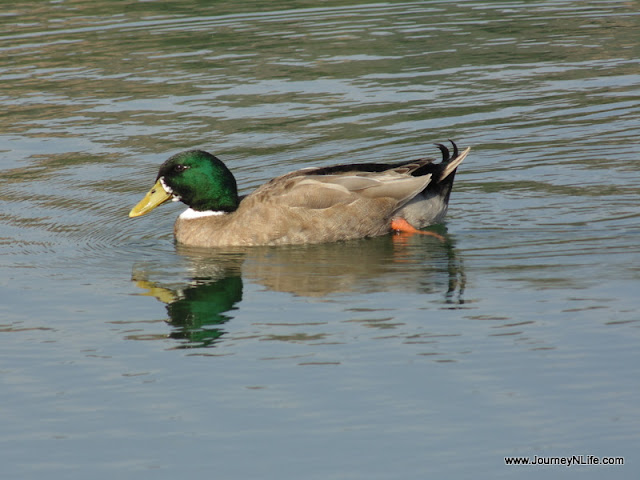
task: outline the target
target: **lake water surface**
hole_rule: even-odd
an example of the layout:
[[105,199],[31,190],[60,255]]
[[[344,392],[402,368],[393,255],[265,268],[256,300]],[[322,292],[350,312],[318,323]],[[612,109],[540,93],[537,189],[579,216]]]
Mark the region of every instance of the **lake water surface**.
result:
[[[636,478],[640,470],[640,161],[640,19],[637,1],[407,2],[104,2],[15,2],[1,7],[0,26],[0,460],[4,478],[106,479],[175,478],[265,479],[588,478]],[[171,227],[182,206],[173,203],[139,219],[128,219],[127,212],[152,185],[159,163],[180,150],[203,147],[225,160],[245,192],[275,176],[305,166],[440,156],[433,143],[449,140],[473,149],[458,172],[446,224],[433,227],[447,239],[388,237],[325,245],[205,251],[174,246]],[[542,457],[570,456],[624,457],[624,466],[505,466],[505,456]]]

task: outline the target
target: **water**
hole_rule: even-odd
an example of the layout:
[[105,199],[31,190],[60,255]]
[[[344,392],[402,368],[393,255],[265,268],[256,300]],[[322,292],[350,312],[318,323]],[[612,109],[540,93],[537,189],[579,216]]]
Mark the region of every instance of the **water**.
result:
[[[640,422],[638,368],[640,251],[638,139],[640,83],[637,4],[619,1],[328,3],[288,2],[280,6],[257,2],[18,2],[3,8],[0,24],[0,352],[0,458],[6,478],[165,478],[206,476],[220,478],[373,479],[476,478],[478,470],[493,478],[551,476],[637,478]],[[226,160],[245,192],[277,175],[300,167],[350,161],[391,161],[439,154],[432,143],[450,138],[473,149],[458,173],[446,225],[434,228],[448,239],[385,237],[339,244],[206,252],[174,246],[170,230],[180,207],[173,203],[137,220],[126,214],[151,185],[158,165],[170,155],[186,148],[206,148]],[[505,455],[530,456],[624,456],[625,466],[504,466]]]

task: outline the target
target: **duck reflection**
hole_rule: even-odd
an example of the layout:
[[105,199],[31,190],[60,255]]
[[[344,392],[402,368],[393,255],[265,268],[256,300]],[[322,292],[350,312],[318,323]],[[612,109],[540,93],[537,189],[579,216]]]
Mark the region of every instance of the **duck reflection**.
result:
[[244,277],[262,285],[273,291],[286,292],[297,296],[318,297],[344,293],[368,293],[388,291],[431,293],[443,291],[447,301],[462,301],[461,296],[464,280],[460,261],[456,257],[452,242],[449,238],[442,243],[436,240],[404,235],[391,236],[334,244],[292,246],[251,250],[247,255],[242,269]]
[[[213,346],[225,334],[223,324],[233,317],[233,312],[242,298],[243,280],[262,285],[270,291],[285,292],[293,295],[318,298],[347,293],[400,292],[432,293],[443,292],[442,301],[451,304],[462,305],[465,279],[461,260],[457,257],[452,238],[445,235],[445,242],[423,237],[397,235],[332,244],[239,248],[225,251],[176,246],[177,258],[186,265],[178,266],[183,282],[177,285],[162,280],[176,276],[167,274],[167,269],[174,270],[177,265],[136,264],[133,279],[139,288],[166,304],[168,322],[175,328],[169,336],[179,341],[182,348]],[[189,277],[184,277],[184,270],[189,271]]]
[[166,276],[168,272],[162,272],[161,266],[148,264],[137,264],[134,268],[132,278],[137,287],[146,291],[142,295],[153,296],[165,304],[169,318],[168,323],[174,328],[168,336],[179,342],[177,348],[194,348],[211,346],[223,336],[225,331],[220,327],[233,317],[229,314],[241,299],[243,284],[239,268],[241,257],[220,257],[217,262],[201,262],[190,268],[192,276],[182,284],[163,283],[162,281],[149,281],[150,277],[158,275]]

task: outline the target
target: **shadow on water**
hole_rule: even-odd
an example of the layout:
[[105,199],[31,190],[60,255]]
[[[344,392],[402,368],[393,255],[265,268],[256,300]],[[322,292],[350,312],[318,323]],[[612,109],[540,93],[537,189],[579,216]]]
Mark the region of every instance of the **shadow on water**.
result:
[[[449,304],[454,308],[464,303],[465,276],[461,259],[455,249],[453,239],[442,229],[447,241],[441,242],[431,238],[397,235],[330,244],[240,248],[219,250],[210,250],[176,246],[177,255],[186,262],[181,282],[176,283],[175,276],[166,273],[173,267],[158,259],[134,264],[132,278],[136,286],[145,291],[141,295],[153,296],[165,304],[168,317],[165,321],[173,328],[168,337],[178,341],[176,348],[196,348],[213,346],[222,340],[225,333],[224,324],[241,312],[244,281],[263,286],[269,291],[287,293],[297,297],[323,299],[354,292],[364,293],[395,292],[435,295],[439,303]],[[166,339],[165,334],[153,338]]]

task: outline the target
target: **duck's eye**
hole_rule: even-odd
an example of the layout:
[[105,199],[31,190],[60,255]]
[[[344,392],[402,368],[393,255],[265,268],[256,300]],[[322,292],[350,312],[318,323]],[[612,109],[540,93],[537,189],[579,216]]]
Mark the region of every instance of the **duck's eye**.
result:
[[173,171],[176,173],[180,173],[184,171],[189,168],[188,166],[180,164],[173,166]]

